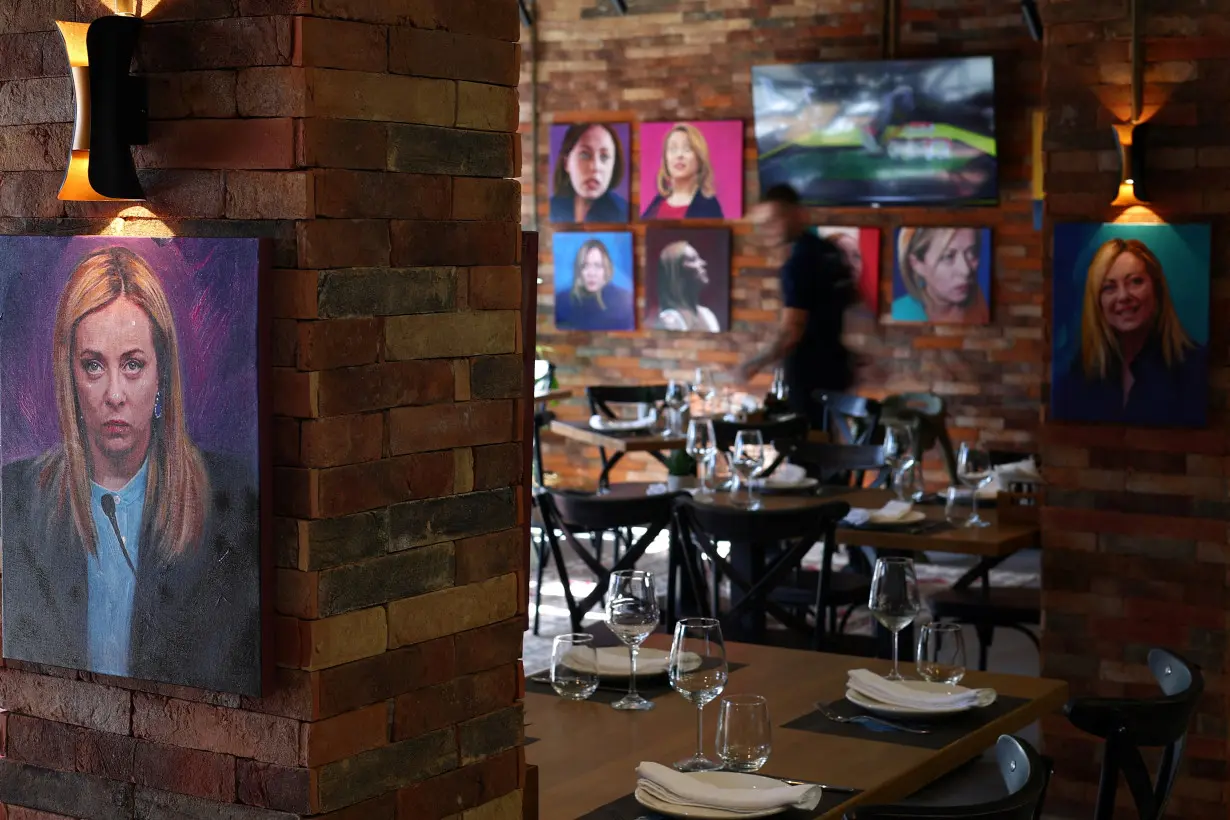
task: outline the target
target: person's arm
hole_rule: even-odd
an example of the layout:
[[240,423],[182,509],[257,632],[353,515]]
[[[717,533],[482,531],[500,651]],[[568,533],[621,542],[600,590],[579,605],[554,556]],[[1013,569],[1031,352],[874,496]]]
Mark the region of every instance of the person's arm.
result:
[[738,369],[739,378],[749,380],[766,367],[783,359],[796,348],[805,333],[808,317],[808,311],[796,308],[787,307],[783,309],[782,325],[769,345],[761,352],[742,363]]

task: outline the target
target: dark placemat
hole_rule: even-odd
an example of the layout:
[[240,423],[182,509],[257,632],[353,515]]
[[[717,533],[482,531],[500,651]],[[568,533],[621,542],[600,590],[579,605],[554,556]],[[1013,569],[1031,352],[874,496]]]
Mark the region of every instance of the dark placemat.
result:
[[[577,820],[671,820],[666,816],[642,807],[631,793],[585,815]],[[852,798],[855,793],[847,792],[836,792],[825,790],[819,804],[814,810],[806,811],[793,809],[772,816],[781,820],[814,820],[833,810]]]
[[925,520],[917,523],[908,525],[896,524],[878,524],[868,523],[856,526],[845,525],[850,529],[858,531],[889,532],[911,535],[933,534],[954,529],[953,525],[945,520]]
[[[783,728],[793,729],[935,750],[943,748],[991,722],[1026,704],[1029,700],[1000,695],[994,704],[931,722],[891,720],[908,725],[932,729],[929,734],[916,734],[865,723],[840,723],[832,721],[815,711],[784,724]],[[864,710],[843,698],[828,705],[840,716],[867,714]]]
[[[665,673],[652,676],[644,676],[638,675],[637,684],[638,693],[647,700],[653,700],[666,694],[675,694]],[[613,703],[627,694],[628,689],[626,681],[601,681],[598,688],[587,701],[608,704]],[[545,670],[526,677],[526,691],[538,694],[556,695],[550,683],[549,670]],[[732,673],[746,666],[746,664],[728,663],[728,672]]]

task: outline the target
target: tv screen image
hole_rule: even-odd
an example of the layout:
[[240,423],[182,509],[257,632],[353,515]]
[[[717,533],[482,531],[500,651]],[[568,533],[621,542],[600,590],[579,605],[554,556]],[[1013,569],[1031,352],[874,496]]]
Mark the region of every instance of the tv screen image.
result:
[[945,59],[820,63],[753,67],[752,81],[761,192],[777,184],[791,184],[809,205],[992,204],[998,200],[998,173],[994,105],[994,65],[991,57]]

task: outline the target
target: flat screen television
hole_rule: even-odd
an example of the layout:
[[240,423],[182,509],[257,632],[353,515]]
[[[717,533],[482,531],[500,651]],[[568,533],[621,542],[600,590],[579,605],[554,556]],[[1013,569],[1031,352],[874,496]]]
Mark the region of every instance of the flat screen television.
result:
[[783,182],[795,188],[806,203],[817,205],[989,205],[998,201],[998,173],[994,102],[994,65],[991,57],[822,63],[753,67],[752,80],[761,191]]

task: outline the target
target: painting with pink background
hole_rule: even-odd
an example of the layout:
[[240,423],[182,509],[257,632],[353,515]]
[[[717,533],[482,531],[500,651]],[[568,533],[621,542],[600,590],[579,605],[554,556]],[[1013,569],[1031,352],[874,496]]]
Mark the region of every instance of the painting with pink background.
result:
[[[710,218],[733,220],[743,218],[743,166],[744,122],[736,120],[720,121],[672,121],[643,123],[640,128],[639,172],[640,176],[640,212],[643,220],[679,218],[685,219]],[[679,217],[670,217],[651,212],[659,195],[658,179],[663,163],[663,150],[669,135],[676,126],[683,124],[691,125],[700,132],[708,152],[714,186],[714,202],[699,201],[703,196],[698,192],[687,214]]]

